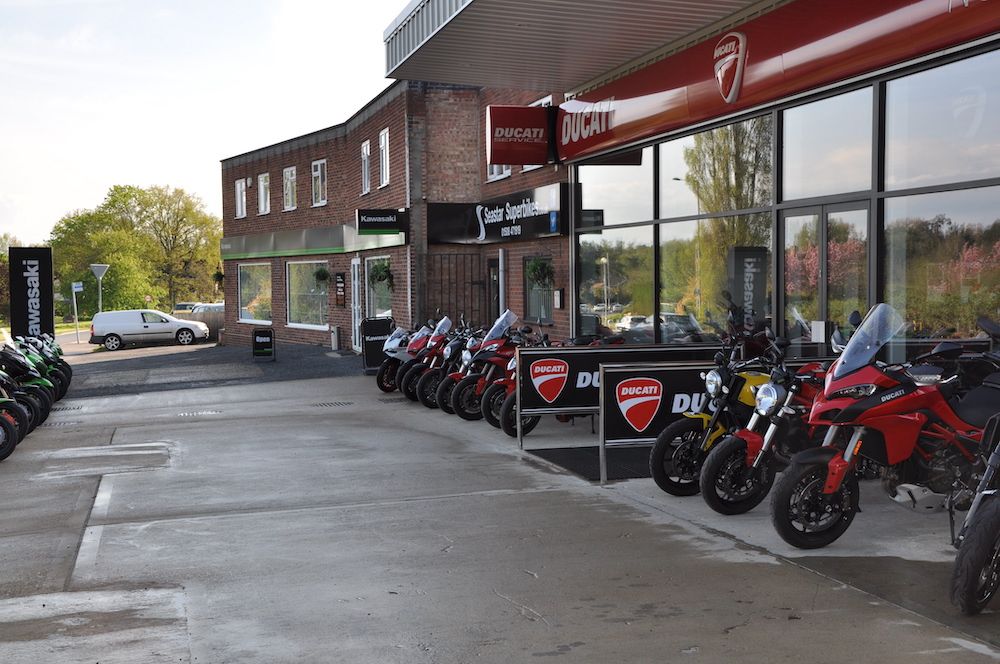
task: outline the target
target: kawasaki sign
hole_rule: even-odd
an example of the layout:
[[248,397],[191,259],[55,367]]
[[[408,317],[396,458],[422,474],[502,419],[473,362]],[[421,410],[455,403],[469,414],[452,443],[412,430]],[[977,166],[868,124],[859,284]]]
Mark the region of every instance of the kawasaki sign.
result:
[[11,332],[13,336],[37,336],[43,333],[54,334],[52,256],[51,249],[46,247],[36,248],[26,248],[12,247],[9,251],[10,305]]

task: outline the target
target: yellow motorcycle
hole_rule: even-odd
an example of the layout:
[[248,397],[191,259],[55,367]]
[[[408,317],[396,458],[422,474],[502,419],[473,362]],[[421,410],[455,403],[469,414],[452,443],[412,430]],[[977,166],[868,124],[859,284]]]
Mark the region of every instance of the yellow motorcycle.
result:
[[702,374],[705,384],[705,393],[694,400],[693,408],[665,428],[659,435],[651,451],[649,462],[651,475],[658,486],[667,493],[678,496],[690,496],[700,493],[699,477],[703,463],[714,444],[728,431],[739,428],[749,421],[754,409],[756,389],[770,381],[770,372],[767,357],[755,357],[745,360],[738,359],[741,350],[748,353],[758,348],[747,333],[731,337],[714,359],[716,368]]

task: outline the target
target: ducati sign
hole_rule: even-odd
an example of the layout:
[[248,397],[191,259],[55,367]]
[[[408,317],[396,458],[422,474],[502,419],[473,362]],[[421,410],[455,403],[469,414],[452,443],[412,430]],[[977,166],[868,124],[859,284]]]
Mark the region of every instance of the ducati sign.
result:
[[720,92],[726,103],[731,104],[737,100],[741,87],[746,61],[746,36],[740,32],[730,32],[719,41],[714,50],[714,73]]
[[563,360],[553,359],[542,359],[531,363],[529,370],[531,381],[539,395],[548,403],[553,403],[562,392],[567,382],[569,371],[569,364]]
[[663,384],[658,380],[646,377],[628,378],[618,384],[615,391],[615,395],[618,406],[623,416],[632,428],[641,433],[649,426],[659,409],[663,394]]

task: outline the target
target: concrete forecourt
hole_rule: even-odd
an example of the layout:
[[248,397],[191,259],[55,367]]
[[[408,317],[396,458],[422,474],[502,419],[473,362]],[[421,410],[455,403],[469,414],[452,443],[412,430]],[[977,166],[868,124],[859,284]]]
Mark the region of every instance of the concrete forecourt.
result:
[[[769,527],[766,506],[744,518],[714,519],[696,497],[684,502],[659,493],[647,478],[598,487],[517,451],[511,441],[483,423],[469,423],[378,392],[371,377],[359,377],[355,358],[331,358],[318,349],[312,366],[329,367],[328,377],[273,381],[278,363],[253,365],[246,348],[164,347],[93,353],[63,338],[77,377],[59,412],[2,465],[0,549],[6,567],[0,583],[0,662],[261,662],[441,663],[546,661],[553,656],[568,662],[995,662],[997,613],[963,621],[947,604],[948,538],[939,520],[924,526],[897,508],[887,513],[873,498],[845,545],[810,557],[785,550]],[[542,422],[539,439],[578,437],[590,429]],[[207,386],[207,373],[225,377]],[[229,352],[230,364],[212,363]]]

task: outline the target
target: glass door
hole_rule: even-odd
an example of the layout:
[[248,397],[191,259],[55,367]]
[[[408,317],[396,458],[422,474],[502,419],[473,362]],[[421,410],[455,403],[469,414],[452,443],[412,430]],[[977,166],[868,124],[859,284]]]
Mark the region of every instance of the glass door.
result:
[[834,328],[845,325],[851,312],[857,310],[863,314],[868,307],[868,245],[869,205],[865,202],[811,207],[785,211],[781,216],[782,250],[784,334],[795,345],[828,342]]
[[351,264],[351,272],[352,294],[351,304],[352,316],[352,346],[356,352],[361,352],[361,339],[360,330],[362,317],[361,286],[361,263],[360,258],[353,258]]

